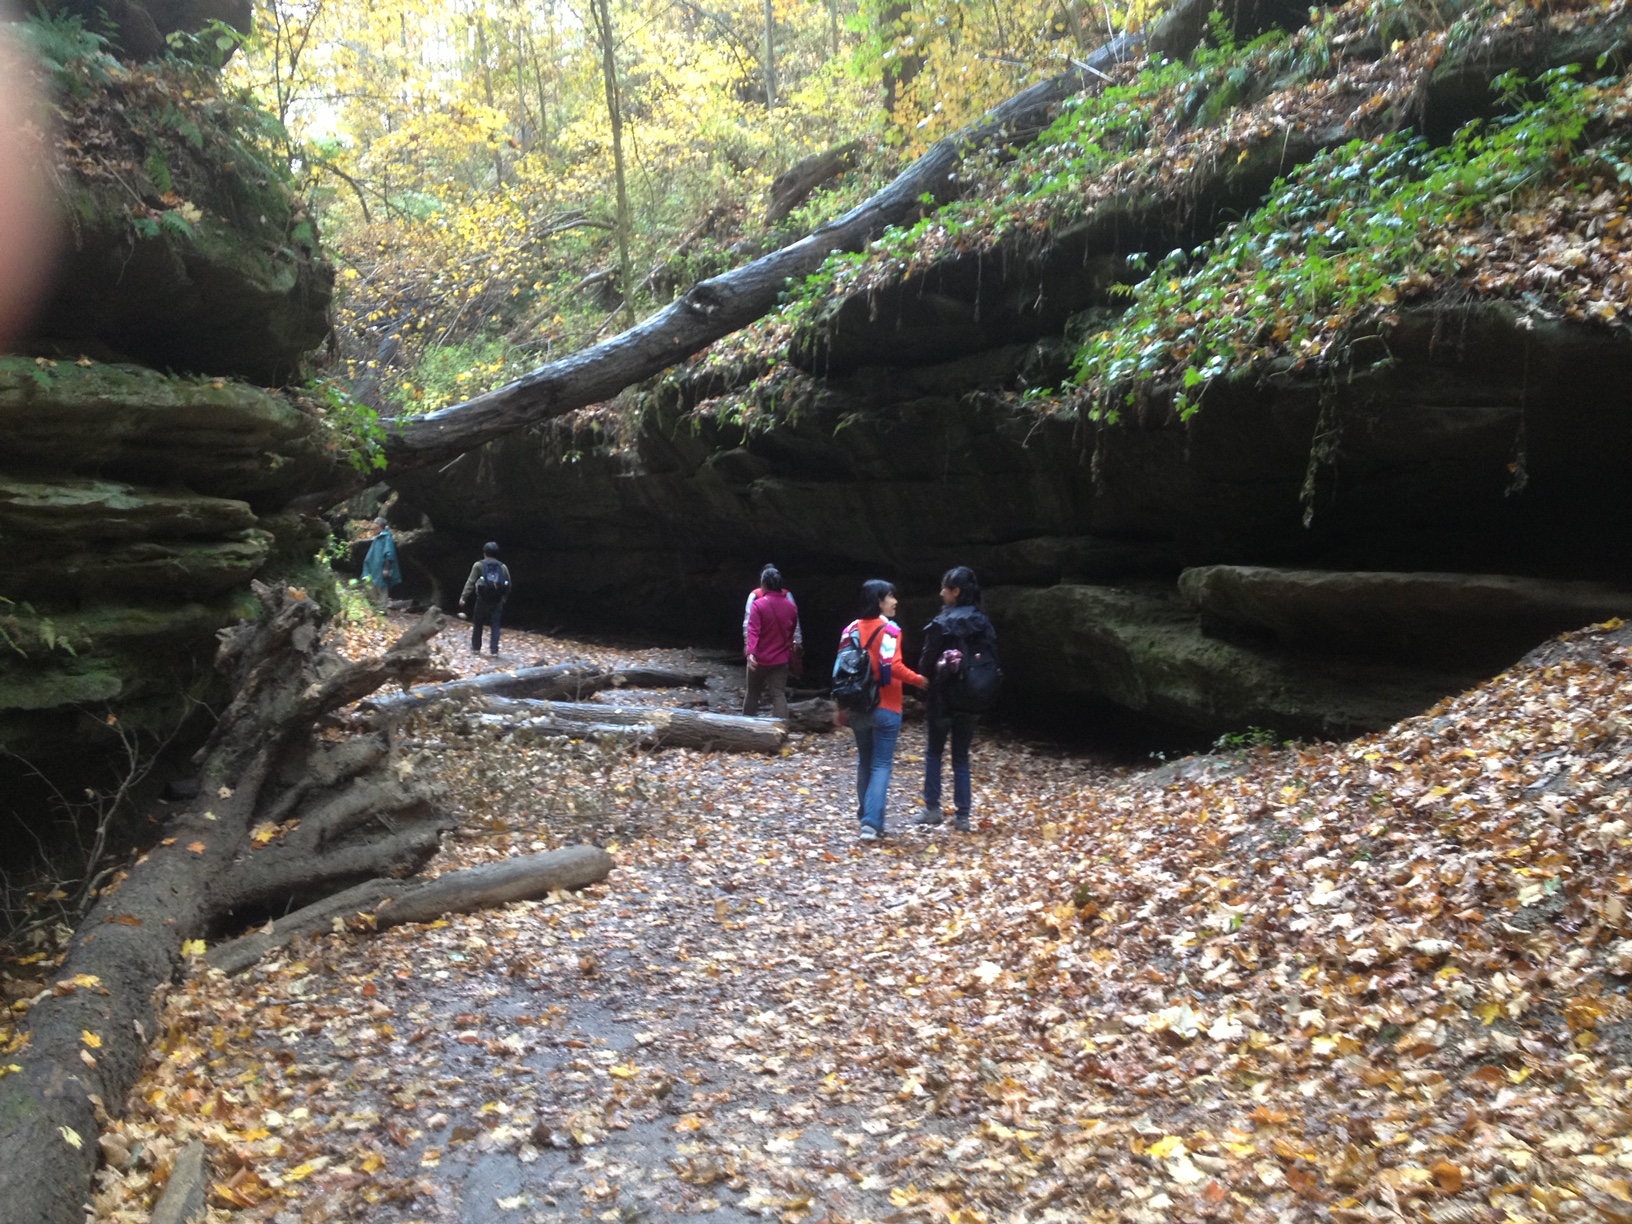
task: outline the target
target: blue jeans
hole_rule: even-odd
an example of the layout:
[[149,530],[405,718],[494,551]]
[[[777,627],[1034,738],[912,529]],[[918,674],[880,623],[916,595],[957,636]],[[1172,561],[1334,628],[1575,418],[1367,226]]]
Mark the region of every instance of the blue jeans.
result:
[[475,601],[471,614],[472,628],[472,638],[471,649],[478,654],[481,650],[484,625],[491,625],[490,644],[491,653],[498,654],[499,647],[502,601],[490,603],[483,601],[478,597]]
[[926,808],[937,811],[941,808],[944,749],[949,735],[951,740],[954,802],[956,815],[969,816],[971,805],[971,780],[969,754],[979,715],[971,713],[949,712],[929,717],[925,761],[924,801]]
[[851,715],[849,721],[858,747],[857,789],[861,823],[883,833],[885,825],[884,809],[902,717],[900,713],[876,708],[871,713]]

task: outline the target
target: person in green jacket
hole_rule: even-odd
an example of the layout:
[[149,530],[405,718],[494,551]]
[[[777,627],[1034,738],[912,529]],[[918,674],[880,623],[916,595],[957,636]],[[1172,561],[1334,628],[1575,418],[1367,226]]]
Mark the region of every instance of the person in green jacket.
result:
[[512,589],[509,569],[498,559],[499,547],[495,541],[484,544],[482,558],[473,564],[460,600],[461,610],[471,606],[472,638],[471,651],[480,654],[484,625],[491,625],[490,650],[493,656],[498,656],[502,607]]
[[376,522],[378,530],[371,543],[363,564],[363,576],[368,585],[371,601],[383,610],[388,602],[390,588],[401,584],[401,566],[393,535],[385,519],[380,517]]

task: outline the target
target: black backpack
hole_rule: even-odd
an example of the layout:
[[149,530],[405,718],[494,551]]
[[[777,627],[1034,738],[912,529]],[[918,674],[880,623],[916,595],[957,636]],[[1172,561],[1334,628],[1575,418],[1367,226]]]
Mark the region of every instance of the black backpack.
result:
[[476,595],[484,601],[489,602],[500,600],[507,596],[510,588],[510,582],[505,573],[504,566],[497,560],[488,558],[481,561],[482,569],[481,576],[476,587]]
[[970,713],[983,713],[994,704],[1001,689],[1003,676],[995,645],[995,635],[985,628],[961,634],[954,631],[943,622],[948,644],[942,655],[943,661],[948,653],[956,650],[961,656],[955,666],[942,670],[942,697],[946,709],[951,712]]
[[870,655],[872,646],[884,629],[882,623],[863,647],[858,630],[853,629],[848,635],[835,660],[830,691],[833,699],[840,708],[853,713],[869,713],[878,706],[880,697]]

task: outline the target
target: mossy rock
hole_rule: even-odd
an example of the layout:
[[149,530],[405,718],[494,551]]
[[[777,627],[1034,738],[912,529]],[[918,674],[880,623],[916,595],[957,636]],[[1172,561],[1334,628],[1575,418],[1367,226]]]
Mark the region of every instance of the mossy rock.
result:
[[89,49],[56,71],[61,138],[56,143],[58,164],[51,178],[65,239],[54,284],[28,341],[36,353],[113,356],[171,370],[240,377],[266,386],[299,382],[304,356],[328,335],[334,271],[321,252],[315,222],[305,209],[286,167],[276,121],[244,92],[226,87],[214,71],[173,60],[122,66]]
[[0,435],[7,440],[0,464],[15,472],[108,477],[146,484],[183,485],[199,494],[245,501],[258,512],[280,510],[291,498],[344,483],[334,439],[316,411],[296,400],[227,379],[177,377],[136,366],[0,357]]

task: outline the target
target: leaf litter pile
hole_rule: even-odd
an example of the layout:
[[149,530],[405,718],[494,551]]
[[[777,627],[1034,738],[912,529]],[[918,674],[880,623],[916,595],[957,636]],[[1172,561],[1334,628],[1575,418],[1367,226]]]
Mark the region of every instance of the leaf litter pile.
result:
[[[1632,890],[1632,629],[1613,623],[1556,640],[1496,679],[1382,733],[1348,743],[1251,750],[1130,774],[997,735],[977,740],[974,834],[909,828],[922,753],[916,725],[903,736],[886,843],[856,845],[849,736],[801,735],[774,758],[463,737],[433,716],[407,726],[404,754],[462,818],[436,870],[594,837],[612,849],[619,867],[596,889],[374,935],[349,929],[292,947],[236,979],[196,972],[177,987],[126,1119],[109,1124],[95,1220],[143,1220],[180,1144],[201,1137],[209,1150],[211,1220],[319,1221],[777,1219],[789,1221],[1632,1219],[1632,1016],[1627,892]],[[510,643],[625,662],[681,662],[684,652],[610,651],[516,635]],[[723,710],[737,698],[724,666],[707,699]]]

